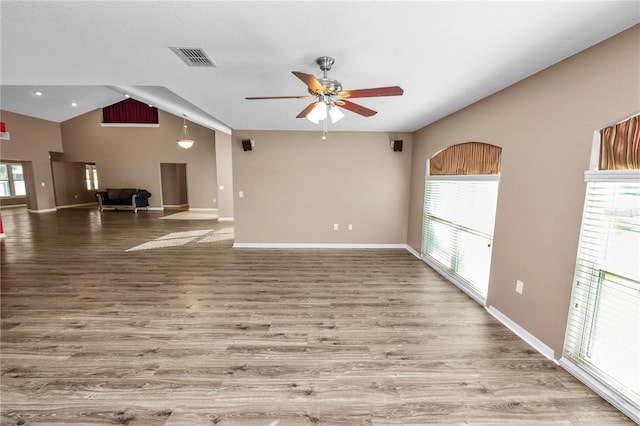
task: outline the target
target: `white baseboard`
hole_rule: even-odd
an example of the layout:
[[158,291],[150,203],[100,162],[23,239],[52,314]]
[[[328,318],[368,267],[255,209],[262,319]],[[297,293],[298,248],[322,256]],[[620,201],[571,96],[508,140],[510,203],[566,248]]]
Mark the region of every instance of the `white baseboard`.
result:
[[477,291],[470,287],[463,284],[454,276],[434,262],[430,260],[427,256],[419,256],[421,260],[425,262],[429,266],[468,296],[482,306],[486,308],[486,296]]
[[219,209],[215,208],[189,208],[189,211],[197,211],[206,212],[217,213]]
[[62,209],[79,207],[92,206],[98,206],[98,203],[96,202],[88,202],[90,203],[86,203],[74,204],[70,205],[56,206],[56,209]]
[[569,359],[562,357],[559,362],[560,366],[615,407],[626,415],[636,423],[640,424],[640,408],[617,393],[613,391],[606,385]]
[[42,209],[40,210],[28,209],[28,212],[32,213],[36,213],[40,214],[41,213],[56,212],[57,210],[57,208],[52,208],[48,209]]
[[548,359],[558,364],[558,362],[554,357],[554,351],[549,347],[530,333],[513,321],[508,317],[492,306],[488,306],[486,309],[490,314],[518,336],[527,343]]
[[347,244],[325,243],[234,243],[233,248],[259,248],[282,249],[306,249],[310,248],[333,249],[406,249],[406,244]]
[[220,222],[232,222],[234,221],[234,217],[219,217],[218,220]]
[[[165,209],[162,207],[146,207],[146,210],[155,211],[162,211]],[[137,209],[140,211],[144,211],[145,209],[145,207],[142,207]]]
[[172,205],[168,205],[164,204],[163,207],[163,208],[174,209],[184,209],[188,208],[189,205],[188,204]]
[[407,245],[409,244],[405,245],[406,250],[410,252],[411,254],[420,259],[421,259],[421,257],[420,253],[419,253],[409,245]]

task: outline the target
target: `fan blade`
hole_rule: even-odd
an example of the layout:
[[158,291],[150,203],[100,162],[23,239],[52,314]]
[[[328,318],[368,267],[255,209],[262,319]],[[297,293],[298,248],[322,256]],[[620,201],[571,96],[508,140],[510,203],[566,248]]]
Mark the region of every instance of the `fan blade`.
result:
[[369,117],[377,114],[377,111],[372,110],[357,104],[351,102],[346,100],[339,100],[335,101],[335,105],[346,109],[366,117]]
[[346,90],[340,92],[336,95],[345,98],[358,98],[369,97],[392,96],[398,96],[403,95],[403,89],[398,86],[390,86],[388,87],[370,88],[366,89],[352,90]]
[[244,99],[249,100],[256,100],[275,99],[307,99],[311,97],[309,96],[272,96],[270,97],[247,97]]
[[301,72],[293,71],[292,73],[307,85],[309,89],[312,93],[325,94],[326,90],[322,84],[318,81],[316,77],[310,74],[306,74]]
[[319,102],[314,102],[310,104],[295,117],[297,118],[305,118],[313,109],[317,104]]

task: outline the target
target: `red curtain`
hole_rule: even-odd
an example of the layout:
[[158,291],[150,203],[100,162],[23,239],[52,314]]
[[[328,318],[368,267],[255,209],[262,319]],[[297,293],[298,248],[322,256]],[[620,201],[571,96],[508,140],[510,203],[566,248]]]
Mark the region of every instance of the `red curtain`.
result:
[[148,124],[158,124],[158,112],[157,108],[148,105],[130,98],[107,107],[103,108],[103,123],[125,123]]

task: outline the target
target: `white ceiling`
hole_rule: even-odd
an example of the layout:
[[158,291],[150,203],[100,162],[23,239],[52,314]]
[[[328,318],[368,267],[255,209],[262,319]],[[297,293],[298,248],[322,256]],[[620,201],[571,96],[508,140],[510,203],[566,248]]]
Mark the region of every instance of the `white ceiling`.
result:
[[[186,114],[190,120],[218,130],[317,130],[319,126],[295,117],[310,101],[296,99],[247,101],[245,96],[307,95],[306,87],[290,71],[322,75],[314,60],[319,56],[333,56],[336,62],[328,76],[341,81],[345,90],[398,85],[406,91],[402,97],[362,98],[355,102],[379,112],[369,119],[350,112],[338,123],[329,125],[332,130],[363,131],[413,131],[485,97],[640,22],[640,1],[573,1],[563,2],[355,1],[179,1],[27,2],[1,1],[1,55],[0,100],[2,109],[58,122],[119,101],[125,93],[177,115]],[[201,47],[216,64],[216,68],[187,67],[168,46]],[[44,92],[42,97],[33,96],[35,89]]]

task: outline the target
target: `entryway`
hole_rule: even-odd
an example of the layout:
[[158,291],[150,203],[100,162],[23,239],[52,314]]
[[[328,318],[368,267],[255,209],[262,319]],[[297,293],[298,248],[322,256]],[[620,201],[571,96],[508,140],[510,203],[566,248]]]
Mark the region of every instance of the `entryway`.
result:
[[185,163],[160,163],[161,179],[162,203],[163,210],[189,210],[186,165]]

